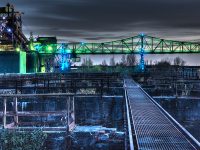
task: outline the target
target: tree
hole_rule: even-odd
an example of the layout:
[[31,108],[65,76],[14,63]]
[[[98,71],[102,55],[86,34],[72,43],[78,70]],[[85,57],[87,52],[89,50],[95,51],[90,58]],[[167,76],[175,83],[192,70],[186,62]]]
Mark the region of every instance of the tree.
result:
[[107,66],[107,64],[106,60],[103,60],[102,62],[102,66]]
[[162,60],[155,65],[159,68],[166,68],[171,66],[171,62],[169,60],[165,59],[166,60]]
[[136,65],[136,58],[134,54],[131,54],[127,55],[127,64],[128,66],[132,66]]
[[122,55],[121,62],[120,64],[123,66],[126,66],[127,65],[126,56],[127,55]]
[[83,64],[82,62],[81,66],[93,66],[93,63],[91,59],[89,58],[90,59],[84,58],[83,60]]
[[93,66],[93,63],[90,57],[88,60],[88,66]]
[[86,66],[86,59],[84,58],[82,63],[81,66]]
[[178,57],[177,56],[174,60],[174,65],[177,66],[184,66],[186,63],[182,58]]
[[115,64],[115,60],[113,56],[110,60],[110,66],[115,66],[116,62]]

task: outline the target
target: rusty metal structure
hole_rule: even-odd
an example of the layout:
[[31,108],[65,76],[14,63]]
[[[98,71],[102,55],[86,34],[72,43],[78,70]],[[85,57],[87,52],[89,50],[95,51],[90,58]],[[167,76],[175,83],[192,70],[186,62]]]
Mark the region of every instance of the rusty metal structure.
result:
[[23,33],[22,28],[22,16],[21,18],[22,13],[15,10],[14,6],[9,4],[7,4],[6,7],[1,7],[0,10],[0,41],[1,41],[0,45],[0,49],[5,51],[10,50],[17,49],[15,48],[21,49],[25,49],[23,50],[28,51],[28,46],[27,48],[28,40]]
[[[115,91],[119,89],[123,91],[123,83],[121,77],[117,74],[79,74],[74,73],[70,74],[41,74],[19,75],[15,74],[7,75],[1,75],[0,80],[0,95],[1,93],[0,103],[2,103],[1,107],[2,127],[9,129],[14,129],[19,128],[25,130],[31,130],[42,127],[44,131],[64,131],[62,132],[71,131],[75,126],[75,112],[74,103],[78,97],[113,97],[117,96]],[[49,105],[53,105],[54,110],[49,110]],[[123,92],[118,96],[123,97]]]

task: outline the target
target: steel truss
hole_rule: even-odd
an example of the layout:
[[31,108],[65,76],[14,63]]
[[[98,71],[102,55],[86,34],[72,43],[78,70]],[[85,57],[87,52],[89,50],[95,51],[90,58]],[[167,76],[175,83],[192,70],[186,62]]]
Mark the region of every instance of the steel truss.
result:
[[[200,53],[200,43],[187,42],[179,41],[167,40],[150,36],[146,35],[138,35],[136,36],[120,40],[113,41],[109,42],[99,43],[74,43],[64,44],[66,45],[66,49],[64,50],[68,52],[68,53],[81,54],[140,54],[141,52],[141,47],[143,47],[144,51],[144,53],[151,54],[163,54],[184,53]],[[57,49],[53,49],[52,51],[47,51],[45,47],[50,45],[43,45],[36,43],[35,45],[34,43],[35,50],[36,50],[40,53],[60,53],[63,51],[61,48],[63,44],[51,44],[52,47],[57,47]]]

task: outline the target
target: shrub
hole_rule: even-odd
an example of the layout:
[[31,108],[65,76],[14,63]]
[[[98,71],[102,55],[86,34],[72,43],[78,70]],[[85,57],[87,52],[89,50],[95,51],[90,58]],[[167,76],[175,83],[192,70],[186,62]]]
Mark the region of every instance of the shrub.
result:
[[40,130],[36,130],[31,132],[29,131],[10,130],[8,130],[4,129],[0,134],[0,149],[3,150],[44,150],[44,148],[42,148],[46,139],[47,139],[47,134],[43,132]]

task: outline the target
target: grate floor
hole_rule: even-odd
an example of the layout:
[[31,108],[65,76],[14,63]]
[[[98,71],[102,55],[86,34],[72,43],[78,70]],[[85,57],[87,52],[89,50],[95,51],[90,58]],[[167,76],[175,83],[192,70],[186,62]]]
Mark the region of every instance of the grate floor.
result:
[[134,122],[136,135],[137,135],[139,150],[191,150],[195,149],[193,146],[186,138],[173,124],[160,110],[147,96],[136,84],[133,80],[129,79],[125,79],[125,87],[127,91],[127,94],[130,105],[132,116]]

